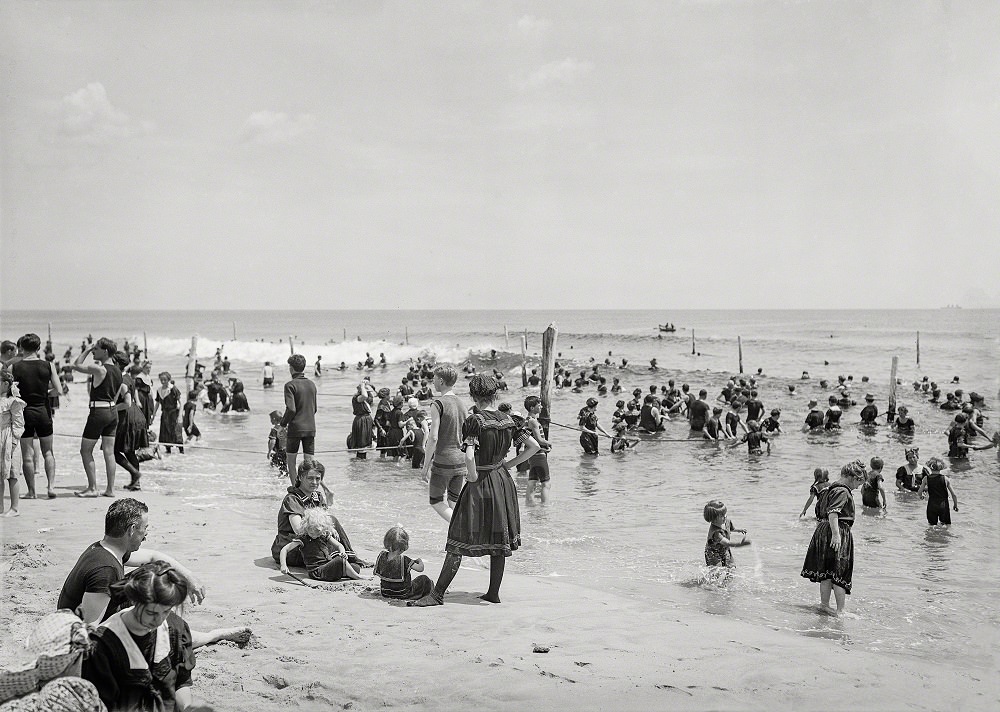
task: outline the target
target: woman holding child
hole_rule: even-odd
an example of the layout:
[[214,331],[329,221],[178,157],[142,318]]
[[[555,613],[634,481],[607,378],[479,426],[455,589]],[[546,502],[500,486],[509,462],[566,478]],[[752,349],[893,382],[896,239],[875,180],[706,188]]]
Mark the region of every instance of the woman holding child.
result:
[[[505,565],[505,558],[520,546],[520,526],[517,490],[509,471],[519,464],[527,461],[540,450],[538,443],[515,423],[511,416],[497,410],[498,382],[491,376],[477,374],[470,379],[469,391],[476,404],[476,409],[465,421],[462,429],[466,468],[466,484],[461,491],[450,521],[446,549],[447,555],[435,587],[429,594],[409,604],[420,607],[442,605],[445,593],[458,571],[463,556],[490,556],[490,585],[487,593],[480,597],[487,602],[500,603],[499,592]],[[525,446],[520,453],[509,460],[504,459],[512,443]]]
[[[316,508],[328,509],[329,505],[328,499],[321,490],[326,468],[317,460],[302,462],[298,467],[296,486],[289,487],[278,512],[277,523],[278,530],[271,548],[272,557],[276,563],[280,563],[282,550],[289,544],[307,535],[304,516],[309,509]],[[371,564],[358,557],[353,550],[348,535],[334,515],[330,514],[334,538],[342,546],[345,560],[360,567],[370,567]],[[291,566],[304,567],[303,548],[297,547],[286,552],[286,565]]]

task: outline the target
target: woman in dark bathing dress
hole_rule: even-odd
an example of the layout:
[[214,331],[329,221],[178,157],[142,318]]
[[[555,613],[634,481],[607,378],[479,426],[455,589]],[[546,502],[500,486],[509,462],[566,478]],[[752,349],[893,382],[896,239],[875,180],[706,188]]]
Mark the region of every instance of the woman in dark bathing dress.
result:
[[863,463],[856,461],[842,467],[839,479],[823,492],[818,507],[820,518],[809,545],[802,570],[801,576],[821,585],[821,602],[824,610],[828,610],[831,592],[835,595],[838,615],[844,612],[846,596],[851,593],[854,561],[853,539],[851,529],[855,516],[855,509],[852,490],[864,482],[867,476]]
[[[363,450],[371,447],[373,440],[374,423],[372,409],[373,396],[370,388],[365,381],[357,386],[357,393],[352,399],[352,407],[354,418],[350,435],[347,444],[348,448]],[[355,454],[357,459],[367,459],[367,452],[359,451]]]
[[[528,460],[540,450],[538,443],[515,423],[510,416],[497,410],[496,398],[498,383],[492,376],[476,375],[469,382],[470,394],[476,403],[477,411],[468,417],[463,425],[463,449],[466,454],[466,484],[461,491],[450,521],[446,549],[447,555],[437,582],[431,593],[409,604],[420,607],[443,604],[444,594],[458,571],[463,556],[490,556],[490,589],[480,598],[498,604],[506,557],[520,546],[520,525],[517,489],[510,472],[517,465]],[[508,461],[503,460],[513,443],[524,446],[520,453]]]

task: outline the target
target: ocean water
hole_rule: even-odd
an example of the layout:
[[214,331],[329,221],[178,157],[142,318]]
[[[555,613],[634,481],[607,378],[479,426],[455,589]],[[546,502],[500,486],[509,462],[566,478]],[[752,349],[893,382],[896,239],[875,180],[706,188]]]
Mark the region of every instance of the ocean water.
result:
[[[607,369],[607,377],[619,376],[626,391],[673,379],[714,395],[738,368],[737,335],[742,339],[744,371],[763,371],[758,387],[766,408],[780,407],[787,432],[775,439],[771,456],[748,456],[745,446],[730,449],[687,438],[686,422],[671,422],[663,439],[617,455],[584,456],[574,431],[552,428],[551,499],[547,506],[522,507],[523,546],[508,563],[511,571],[557,577],[666,605],[679,605],[870,650],[890,650],[920,657],[961,655],[967,665],[992,666],[1000,625],[996,600],[1000,570],[995,552],[1000,544],[1000,465],[996,449],[972,453],[968,461],[947,463],[960,506],[950,529],[927,527],[923,500],[895,494],[893,475],[910,443],[919,446],[923,460],[946,451],[945,429],[951,416],[913,393],[910,383],[927,375],[946,391],[957,374],[964,389],[986,395],[987,432],[997,430],[1000,311],[945,309],[921,311],[614,311],[0,312],[0,337],[15,338],[29,329],[44,336],[50,323],[57,355],[89,334],[147,343],[155,369],[182,374],[185,355],[197,333],[199,355],[208,362],[220,346],[246,384],[253,413],[245,415],[198,414],[206,448],[144,465],[144,488],[173,494],[210,516],[224,508],[261,521],[260,552],[269,551],[277,506],[286,485],[265,466],[267,412],[281,407],[281,391],[260,388],[260,367],[265,359],[284,364],[290,336],[311,364],[319,354],[328,368],[384,353],[390,366],[371,373],[375,385],[396,388],[410,359],[421,356],[504,369],[511,387],[506,399],[516,406],[535,389],[520,389],[520,335],[526,331],[529,367],[537,367],[543,329],[556,323],[561,363],[581,369],[596,361],[629,359],[628,369]],[[340,515],[357,546],[376,551],[386,528],[399,522],[408,528],[414,554],[441,558],[446,526],[427,506],[425,487],[405,461],[357,460],[342,451],[351,421],[349,397],[361,375],[354,367],[346,372],[329,371],[319,380],[318,444]],[[854,594],[848,599],[849,617],[838,620],[818,613],[818,586],[798,576],[815,521],[799,518],[816,466],[836,470],[851,459],[883,457],[889,505],[887,517],[866,516],[856,491]],[[804,434],[798,431],[810,396],[825,397],[818,380],[853,374],[857,401],[870,391],[884,411],[892,356],[899,356],[899,403],[908,405],[918,428],[912,437],[898,436],[883,425],[873,434],[857,430],[859,407],[847,410],[840,434]],[[704,503],[713,497],[726,501],[733,522],[749,531],[755,545],[734,550],[738,574],[725,587],[703,582]],[[83,386],[76,382],[57,417],[57,441],[61,486],[83,482],[76,441],[86,415]],[[556,391],[553,396],[553,421],[571,425],[589,394]],[[616,398],[608,396],[598,407],[601,423],[608,427]],[[676,323],[677,333],[659,335],[656,324]],[[918,330],[921,364],[915,363]],[[661,370],[647,370],[654,356]],[[798,380],[805,369],[813,379]]]

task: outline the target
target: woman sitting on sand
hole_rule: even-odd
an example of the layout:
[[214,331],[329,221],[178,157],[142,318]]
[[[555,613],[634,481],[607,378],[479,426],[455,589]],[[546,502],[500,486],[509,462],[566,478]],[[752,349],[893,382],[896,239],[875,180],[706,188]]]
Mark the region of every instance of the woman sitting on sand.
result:
[[[278,513],[277,524],[278,530],[271,548],[272,557],[276,563],[280,563],[280,555],[283,548],[306,532],[303,516],[308,509],[319,507],[329,509],[329,498],[321,491],[326,468],[317,460],[302,462],[297,469],[296,487],[289,487]],[[373,565],[358,557],[353,550],[347,534],[335,516],[330,516],[339,542],[345,551],[347,561],[362,567],[370,567]],[[305,567],[301,547],[289,551],[285,559],[288,566]]]
[[188,597],[188,582],[166,562],[155,561],[139,567],[128,577],[112,585],[112,594],[127,597],[132,606],[112,615],[91,634],[93,647],[83,663],[82,676],[96,687],[102,701],[111,712],[121,710],[159,712],[163,710],[192,710],[205,708],[193,701],[191,672],[195,665],[191,633],[187,623],[172,611]]

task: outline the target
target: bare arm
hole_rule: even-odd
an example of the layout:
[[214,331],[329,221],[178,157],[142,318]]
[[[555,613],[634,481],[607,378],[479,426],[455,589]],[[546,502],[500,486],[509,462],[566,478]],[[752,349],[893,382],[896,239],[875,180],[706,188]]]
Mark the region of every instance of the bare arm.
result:
[[479,476],[476,468],[475,453],[475,448],[473,444],[469,443],[465,451],[465,463],[467,468],[466,479],[469,482],[476,482]]
[[515,468],[518,465],[528,460],[540,451],[540,445],[530,436],[524,445],[524,449],[512,459],[505,462],[504,463],[508,470]]
[[298,540],[293,540],[282,548],[279,555],[279,566],[281,573],[288,574],[289,570],[287,564],[287,555],[293,550],[301,546],[301,542]]
[[532,419],[530,422],[530,429],[532,433],[532,436],[541,449],[548,451],[551,449],[551,443],[543,437],[541,429],[537,420]]
[[831,533],[830,548],[837,550],[839,550],[840,546],[839,516],[837,512],[829,512],[828,519],[831,529]]
[[412,560],[410,568],[412,571],[423,572],[424,570],[424,564],[421,558],[416,559]]
[[199,604],[205,599],[205,587],[189,569],[180,563],[174,558],[164,553],[144,548],[132,552],[125,565],[136,567],[154,561],[164,561],[172,567],[187,581],[189,589],[189,598],[194,603]]
[[439,435],[439,429],[440,423],[439,418],[435,414],[435,407],[432,403],[430,410],[430,423],[429,430],[425,445],[425,460],[422,472],[422,478],[425,482],[429,481],[429,474],[434,456]]
[[301,535],[304,531],[303,516],[296,514],[289,514],[289,523],[293,531],[297,535]]
[[105,593],[85,592],[80,605],[76,612],[85,623],[98,624],[104,616],[111,599],[109,594]]
[[54,362],[50,362],[50,384],[55,393],[61,393],[62,389],[62,384],[60,383],[58,371]]
[[816,497],[811,491],[809,497],[800,515],[800,518],[804,516],[811,505]]
[[948,490],[951,495],[953,502],[953,510],[957,512],[958,510],[958,499],[952,487],[950,478],[946,478],[946,485]]

